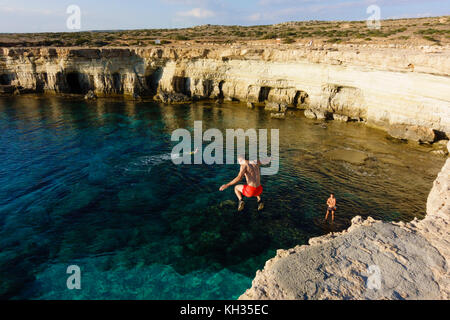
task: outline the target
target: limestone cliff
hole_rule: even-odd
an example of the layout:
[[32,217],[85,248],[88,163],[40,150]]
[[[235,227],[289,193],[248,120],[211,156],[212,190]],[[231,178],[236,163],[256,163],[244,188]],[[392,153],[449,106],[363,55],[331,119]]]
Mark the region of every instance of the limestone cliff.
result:
[[75,48],[0,48],[0,92],[25,92],[30,91],[45,92],[86,93],[91,90],[96,96],[123,95],[134,97],[154,96],[166,102],[181,102],[193,99],[221,99],[245,101],[263,106],[282,115],[289,108],[305,108],[305,115],[312,118],[363,121],[370,125],[389,130],[394,137],[429,142],[450,136],[450,56],[448,47],[431,47],[407,48],[336,45],[335,46],[276,48],[216,46],[210,47],[118,48],[85,49]]
[[[420,221],[416,219],[409,223],[387,223],[368,218],[365,222],[358,216],[353,219],[351,227],[343,232],[330,234],[309,240],[309,245],[298,246],[288,250],[279,250],[274,258],[266,262],[264,270],[258,271],[250,289],[248,289],[239,299],[450,299],[450,160],[449,158],[435,181],[428,198],[426,218]],[[447,146],[450,152],[450,142]]]

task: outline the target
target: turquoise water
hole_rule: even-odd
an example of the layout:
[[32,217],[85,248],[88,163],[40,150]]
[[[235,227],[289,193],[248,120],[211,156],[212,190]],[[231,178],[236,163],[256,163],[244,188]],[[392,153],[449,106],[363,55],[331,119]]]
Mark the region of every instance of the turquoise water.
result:
[[[24,96],[0,99],[0,298],[16,299],[235,299],[249,287],[256,271],[279,249],[307,243],[308,238],[347,228],[354,215],[371,216],[378,219],[408,221],[415,217],[423,217],[427,194],[444,160],[430,154],[426,147],[396,142],[387,138],[384,133],[356,123],[320,122],[298,117],[283,121],[270,118],[263,110],[251,111],[239,104],[216,105],[205,103],[174,106],[165,106],[150,102],[132,102],[117,100],[101,100],[90,102],[72,98]],[[244,212],[238,214],[232,188],[218,193],[220,185],[229,181],[237,174],[238,165],[214,165],[176,166],[169,160],[159,160],[158,156],[169,153],[175,144],[170,141],[172,131],[178,128],[192,128],[194,120],[204,120],[204,129],[217,128],[224,132],[226,128],[280,128],[280,170],[278,175],[263,177],[265,210],[257,214],[255,201],[249,201]],[[335,192],[339,204],[335,223],[324,222],[325,202],[330,192]],[[74,264],[81,268],[81,290],[68,290],[66,268]]]

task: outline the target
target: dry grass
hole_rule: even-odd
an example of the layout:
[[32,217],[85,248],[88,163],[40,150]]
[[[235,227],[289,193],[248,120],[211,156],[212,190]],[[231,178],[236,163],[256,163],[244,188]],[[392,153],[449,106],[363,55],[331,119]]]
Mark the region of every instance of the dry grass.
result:
[[67,46],[90,47],[115,46],[145,46],[156,45],[155,40],[159,39],[162,45],[184,43],[220,43],[251,42],[262,43],[273,42],[279,37],[284,44],[313,41],[327,43],[394,43],[410,45],[446,45],[450,43],[450,16],[442,17],[390,20],[383,20],[381,30],[371,30],[367,28],[365,21],[315,21],[291,22],[274,25],[246,26],[230,26],[206,25],[181,29],[154,29],[119,31],[70,32],[62,33],[0,34],[0,46]]

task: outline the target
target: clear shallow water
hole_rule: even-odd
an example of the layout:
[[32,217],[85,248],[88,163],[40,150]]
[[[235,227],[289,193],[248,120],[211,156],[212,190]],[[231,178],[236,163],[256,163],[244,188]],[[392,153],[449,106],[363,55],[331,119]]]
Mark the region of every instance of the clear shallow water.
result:
[[[219,106],[204,103],[176,106],[108,100],[89,102],[58,97],[31,97],[0,98],[0,298],[64,299],[235,299],[250,286],[255,273],[279,249],[305,243],[311,237],[346,228],[354,215],[371,216],[379,219],[408,221],[415,217],[423,217],[427,195],[444,159],[431,155],[426,147],[401,143],[387,139],[385,133],[355,123],[323,122],[309,120],[302,117],[283,121],[272,119],[263,111],[250,111],[241,105],[232,104]],[[244,213],[238,215],[232,187],[221,194],[217,189],[236,175],[239,166],[174,166],[171,161],[154,157],[169,153],[174,145],[170,140],[172,130],[179,128],[193,128],[193,120],[204,120],[204,129],[217,128],[224,132],[226,128],[280,128],[280,173],[263,179],[266,208],[262,214],[256,213],[256,204],[250,200]],[[80,265],[82,290],[69,291],[66,287],[66,267],[72,264]],[[330,192],[336,193],[338,204],[336,220],[333,224],[324,222],[325,202]]]

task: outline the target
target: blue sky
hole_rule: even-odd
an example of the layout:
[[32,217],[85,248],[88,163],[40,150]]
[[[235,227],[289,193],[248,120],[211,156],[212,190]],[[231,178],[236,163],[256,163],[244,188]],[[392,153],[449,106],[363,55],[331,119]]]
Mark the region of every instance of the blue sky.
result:
[[0,0],[0,32],[47,32],[66,31],[66,21],[69,15],[65,12],[68,6],[74,4],[79,6],[81,10],[81,30],[141,29],[146,28],[173,28],[186,27],[205,24],[245,25],[270,24],[288,21],[313,20],[364,20],[370,15],[366,13],[367,6],[375,4],[381,8],[381,19],[412,17],[450,15],[450,0],[295,0],[142,0],[130,0],[126,1],[110,0],[55,0],[25,1],[21,0],[7,1]]

